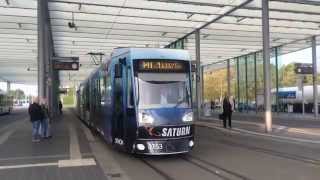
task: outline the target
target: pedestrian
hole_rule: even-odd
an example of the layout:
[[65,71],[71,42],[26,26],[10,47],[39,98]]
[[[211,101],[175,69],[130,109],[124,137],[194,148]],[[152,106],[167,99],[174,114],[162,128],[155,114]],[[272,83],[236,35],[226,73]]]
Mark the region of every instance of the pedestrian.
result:
[[63,112],[62,111],[63,106],[61,100],[59,102],[59,110],[61,116]]
[[39,99],[40,98],[36,97],[33,99],[33,103],[29,106],[28,111],[30,116],[30,120],[32,123],[32,142],[39,142],[40,140],[40,128],[41,122],[43,118],[43,112],[41,106],[39,104]]
[[45,139],[51,138],[50,125],[50,119],[48,107],[47,101],[44,97],[41,101],[41,106],[43,113],[43,120],[41,122],[41,137]]
[[224,128],[227,128],[227,119],[228,121],[228,126],[231,128],[232,127],[231,124],[232,108],[233,110],[232,105],[230,102],[230,100],[228,96],[225,96],[224,100],[223,101],[223,124]]
[[212,99],[210,103],[211,108],[211,112],[213,112],[215,107],[215,103]]

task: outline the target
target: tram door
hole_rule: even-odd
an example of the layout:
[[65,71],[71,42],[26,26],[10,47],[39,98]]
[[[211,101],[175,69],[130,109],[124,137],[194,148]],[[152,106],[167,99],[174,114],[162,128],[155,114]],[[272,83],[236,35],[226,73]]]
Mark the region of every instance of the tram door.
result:
[[123,145],[124,137],[125,133],[124,122],[124,114],[125,112],[123,107],[124,101],[123,94],[124,90],[123,73],[124,68],[122,67],[123,65],[119,63],[115,65],[115,71],[114,90],[114,96],[113,94],[114,100],[114,116],[113,120],[114,128],[113,135],[114,133],[115,140],[114,140],[116,144]]

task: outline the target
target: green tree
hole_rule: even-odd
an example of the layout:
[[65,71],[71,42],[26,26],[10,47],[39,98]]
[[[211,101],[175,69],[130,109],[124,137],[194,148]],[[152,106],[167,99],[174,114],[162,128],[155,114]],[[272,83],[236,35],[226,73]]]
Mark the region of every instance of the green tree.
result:
[[15,89],[17,90],[10,90],[8,94],[9,94],[9,95],[14,97],[14,99],[19,99],[17,100],[25,99],[26,96],[23,90],[19,89]]

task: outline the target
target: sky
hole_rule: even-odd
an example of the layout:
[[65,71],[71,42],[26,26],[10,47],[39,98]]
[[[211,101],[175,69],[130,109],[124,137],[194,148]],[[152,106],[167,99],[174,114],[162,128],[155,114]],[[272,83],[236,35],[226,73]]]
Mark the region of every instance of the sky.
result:
[[[292,63],[312,63],[312,53],[311,48],[309,48],[295,52],[283,55],[279,57],[279,67]],[[320,72],[320,46],[318,46],[317,49],[317,68],[319,74]]]
[[[17,84],[12,83],[11,86],[11,90],[13,90],[20,89],[24,91],[27,96],[31,95],[33,96],[37,96],[37,86],[33,85]],[[6,91],[7,89],[7,83],[5,82],[0,82],[0,89]]]

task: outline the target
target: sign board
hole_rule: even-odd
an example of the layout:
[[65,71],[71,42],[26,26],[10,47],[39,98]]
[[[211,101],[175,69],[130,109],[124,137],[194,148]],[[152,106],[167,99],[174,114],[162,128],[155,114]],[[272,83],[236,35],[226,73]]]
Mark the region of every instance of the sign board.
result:
[[57,70],[75,70],[73,71],[79,70],[79,62],[66,62],[54,61],[53,66],[54,69]]
[[295,63],[295,73],[298,74],[313,74],[313,68],[312,64],[308,63]]
[[53,68],[56,70],[71,70],[75,71],[79,70],[79,57],[53,57]]

